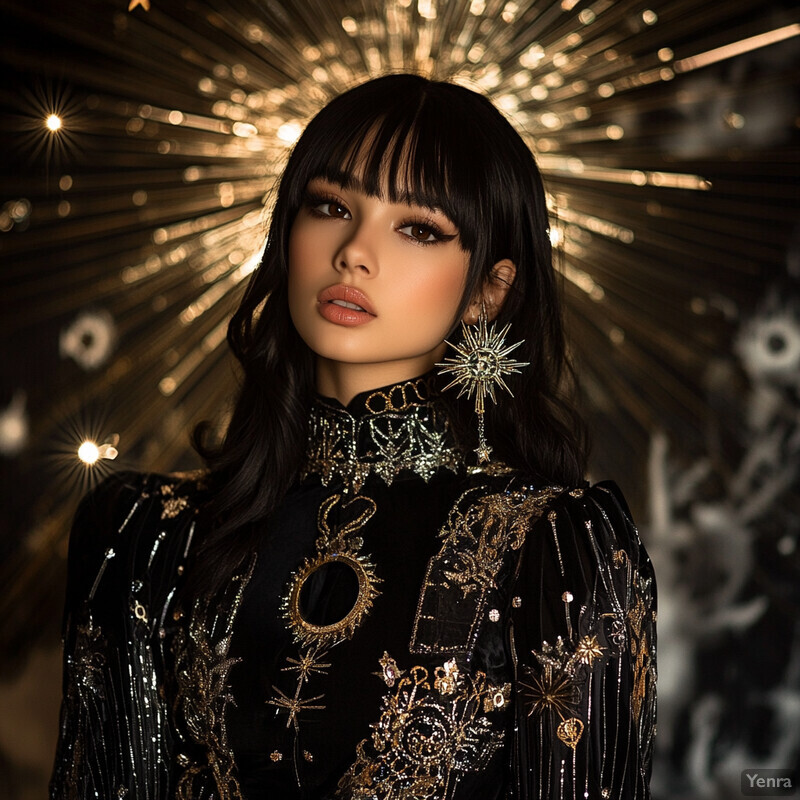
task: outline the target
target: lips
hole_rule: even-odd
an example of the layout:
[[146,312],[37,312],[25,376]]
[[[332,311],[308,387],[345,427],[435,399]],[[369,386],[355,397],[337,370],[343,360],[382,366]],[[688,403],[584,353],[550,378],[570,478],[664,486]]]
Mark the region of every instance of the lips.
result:
[[351,305],[358,306],[358,310],[365,311],[373,316],[376,316],[375,311],[368,297],[360,290],[355,288],[355,286],[349,286],[345,283],[338,283],[334,285],[322,290],[317,298],[320,303],[331,303],[336,300],[340,306],[344,303]]
[[376,316],[374,309],[370,301],[364,293],[354,287],[344,284],[337,284],[324,289],[318,296],[317,310],[323,318],[333,323],[346,326],[357,326],[373,320]]

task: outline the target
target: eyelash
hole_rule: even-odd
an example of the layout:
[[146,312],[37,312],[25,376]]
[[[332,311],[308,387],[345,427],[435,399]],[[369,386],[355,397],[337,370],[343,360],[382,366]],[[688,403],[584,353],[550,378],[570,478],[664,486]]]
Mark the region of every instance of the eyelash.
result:
[[[423,246],[433,245],[449,241],[457,237],[454,235],[446,234],[432,221],[412,220],[405,221],[399,226],[398,230],[409,227],[417,227],[422,228],[434,235],[435,239],[428,241],[420,240],[410,235],[406,235],[412,243]],[[332,195],[307,193],[304,202],[310,213],[321,218],[333,218],[331,215],[318,211],[317,206],[327,204],[346,209],[346,205]]]

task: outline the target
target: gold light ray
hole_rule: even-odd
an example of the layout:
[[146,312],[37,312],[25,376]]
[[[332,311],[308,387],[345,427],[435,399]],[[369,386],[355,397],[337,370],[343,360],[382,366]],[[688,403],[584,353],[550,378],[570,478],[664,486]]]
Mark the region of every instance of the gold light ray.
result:
[[674,67],[676,72],[687,72],[697,69],[750,52],[757,49],[781,42],[800,35],[800,22],[785,26],[740,40],[675,62]]

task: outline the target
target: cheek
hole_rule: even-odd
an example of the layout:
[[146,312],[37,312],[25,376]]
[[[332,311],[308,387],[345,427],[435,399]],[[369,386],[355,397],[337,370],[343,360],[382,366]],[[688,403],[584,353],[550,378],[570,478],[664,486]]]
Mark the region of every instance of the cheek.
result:
[[295,223],[291,230],[288,245],[288,288],[290,305],[299,302],[301,295],[309,282],[313,280],[313,273],[315,262],[313,257],[315,250],[312,238],[302,231],[302,225]]
[[288,265],[287,296],[289,313],[295,327],[302,336],[308,326],[314,304],[309,302],[309,298],[313,297],[312,286],[312,276],[308,267],[313,263],[308,257],[303,238],[290,235],[288,250]]
[[443,264],[434,265],[428,270],[423,270],[413,276],[406,286],[409,301],[419,312],[418,316],[444,332],[450,329],[455,319],[466,284],[467,264],[465,259],[454,258]]

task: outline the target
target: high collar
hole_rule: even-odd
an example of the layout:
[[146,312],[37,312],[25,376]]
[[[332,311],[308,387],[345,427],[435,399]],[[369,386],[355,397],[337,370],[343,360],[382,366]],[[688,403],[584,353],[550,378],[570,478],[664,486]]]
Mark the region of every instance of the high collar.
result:
[[397,478],[418,476],[427,482],[440,468],[456,472],[463,469],[463,457],[455,442],[447,415],[433,388],[433,376],[428,374],[419,378],[366,391],[356,395],[345,407],[337,400],[318,395],[313,404],[309,421],[309,438],[302,478],[317,475],[325,486],[340,480],[346,492],[358,492],[370,477],[375,476],[389,486]]

